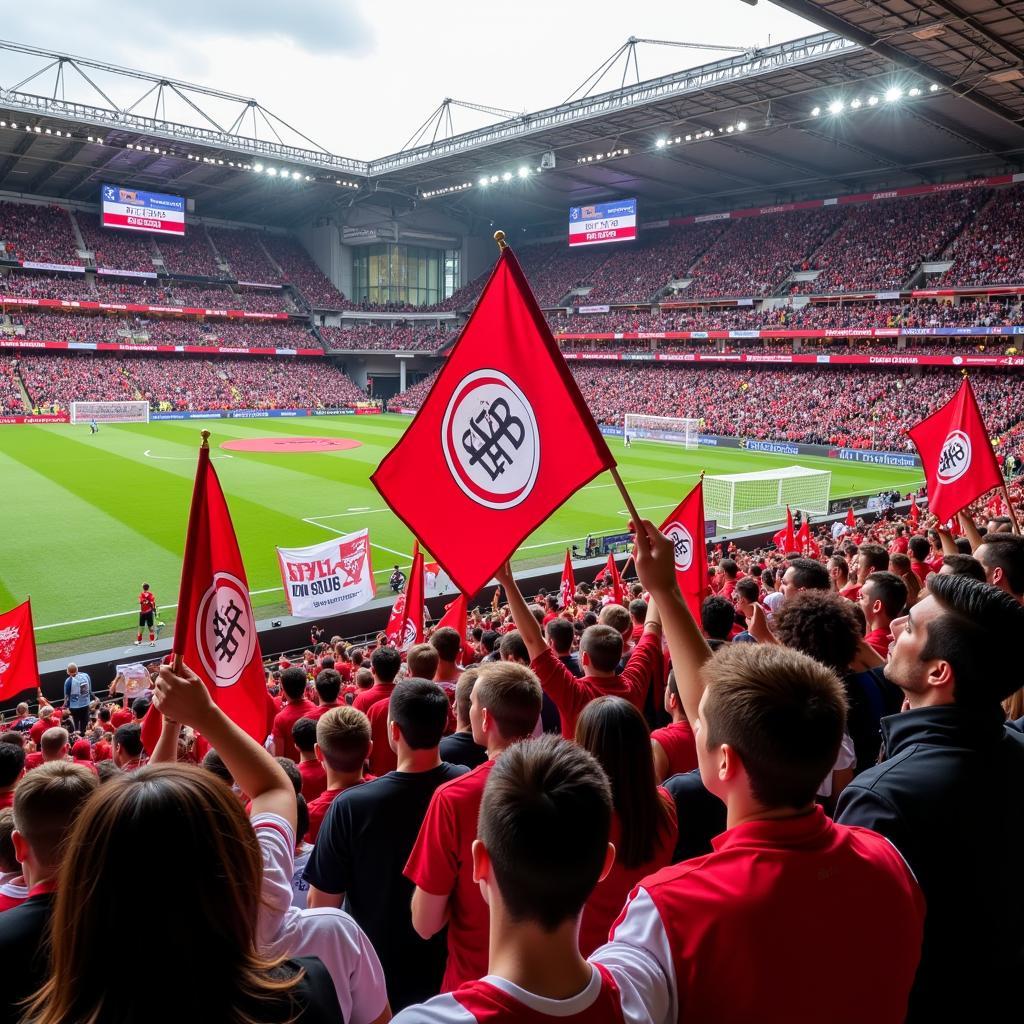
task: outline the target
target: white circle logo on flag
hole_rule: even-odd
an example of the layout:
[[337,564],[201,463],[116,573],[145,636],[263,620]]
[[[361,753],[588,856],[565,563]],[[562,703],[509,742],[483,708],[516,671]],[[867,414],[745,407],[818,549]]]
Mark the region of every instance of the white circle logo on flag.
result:
[[236,683],[251,661],[256,645],[257,634],[247,589],[236,576],[226,573],[216,573],[212,584],[200,601],[195,627],[197,647],[202,664],[212,682],[221,687],[229,687]]
[[675,565],[678,572],[684,572],[689,569],[693,561],[694,546],[692,537],[689,530],[677,521],[673,521],[664,529],[665,535],[673,542],[673,552]]
[[402,650],[406,650],[416,642],[417,625],[410,617],[406,622],[404,629],[402,640]]
[[963,430],[953,430],[946,438],[940,451],[937,470],[938,479],[940,483],[947,484],[954,482],[964,475],[970,467],[972,459],[972,446],[970,437]]
[[531,405],[519,387],[503,372],[491,369],[482,369],[469,374],[456,386],[446,408],[441,427],[443,451],[448,468],[460,489],[475,502],[486,507],[499,510],[515,507],[527,498],[535,485],[540,465],[540,441],[538,425]]

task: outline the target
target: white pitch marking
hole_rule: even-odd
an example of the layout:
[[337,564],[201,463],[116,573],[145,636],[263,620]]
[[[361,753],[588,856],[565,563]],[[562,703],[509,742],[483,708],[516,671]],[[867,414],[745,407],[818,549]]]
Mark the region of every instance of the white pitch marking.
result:
[[349,507],[347,512],[356,513],[361,512],[365,512],[370,510],[370,506],[366,506],[362,507]]

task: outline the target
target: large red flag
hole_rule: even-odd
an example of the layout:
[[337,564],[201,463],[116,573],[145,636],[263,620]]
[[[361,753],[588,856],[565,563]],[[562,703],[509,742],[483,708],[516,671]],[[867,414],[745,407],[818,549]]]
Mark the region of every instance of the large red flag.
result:
[[424,559],[417,541],[414,548],[413,561],[404,591],[395,601],[385,632],[390,642],[401,652],[416,644],[424,641]]
[[969,380],[965,376],[955,396],[935,413],[912,428],[909,433],[921,457],[927,481],[929,509],[941,523],[948,521],[980,495],[1004,483]]
[[846,517],[846,525],[853,529],[856,525],[856,520],[854,512],[852,506],[849,506]]
[[605,569],[601,575],[606,576],[613,590],[612,594],[614,603],[621,605],[624,604],[624,594],[621,577],[613,553],[609,552],[608,561]]
[[243,730],[262,744],[267,735],[266,686],[257,632],[244,567],[227,505],[205,441],[200,451],[189,517],[172,651],[205,682],[215,703]]
[[677,580],[684,599],[698,624],[701,620],[701,608],[708,591],[708,564],[706,548],[702,479],[696,485],[661,525],[661,531],[672,540]]
[[911,500],[911,504],[908,515],[908,519],[910,520],[914,527],[918,526],[920,514],[916,499],[916,495],[912,495]]
[[30,601],[26,601],[0,616],[0,700],[10,699],[27,690],[39,690],[40,683]]
[[560,599],[563,608],[573,608],[576,588],[570,550],[567,548],[560,588]]
[[787,553],[795,551],[797,547],[797,543],[794,531],[794,524],[792,514],[789,506],[787,504],[787,510],[786,525],[773,536],[773,540],[778,550]]
[[456,598],[447,606],[444,614],[438,624],[437,628],[448,627],[455,629],[458,633],[462,642],[461,649],[464,658],[467,636],[468,602],[466,595],[460,592]]
[[[476,593],[539,525],[573,493],[615,462],[563,359],[512,250],[505,248],[470,318],[414,421],[370,478],[392,510],[430,550],[462,593]],[[488,541],[482,545],[468,540],[467,529]]]

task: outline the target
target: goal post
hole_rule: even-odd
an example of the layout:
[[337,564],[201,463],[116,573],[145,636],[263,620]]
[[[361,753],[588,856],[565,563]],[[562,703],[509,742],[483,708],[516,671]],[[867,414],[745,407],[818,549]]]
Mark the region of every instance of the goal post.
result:
[[732,530],[782,521],[787,505],[792,509],[820,515],[828,514],[831,471],[817,470],[795,465],[772,470],[704,477],[705,517],[717,520],[719,526]]
[[150,407],[148,401],[75,401],[71,403],[70,423],[75,424],[94,422],[99,423],[131,423],[150,422]]
[[695,449],[698,445],[698,434],[699,420],[695,418],[679,418],[627,413],[624,418],[624,445],[639,440],[681,445],[688,449]]

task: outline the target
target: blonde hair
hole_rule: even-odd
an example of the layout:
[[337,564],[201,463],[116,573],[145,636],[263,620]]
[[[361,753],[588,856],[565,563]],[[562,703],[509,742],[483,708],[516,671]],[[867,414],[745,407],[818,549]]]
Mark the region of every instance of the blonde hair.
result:
[[30,847],[37,860],[47,867],[56,866],[59,860],[61,846],[89,796],[99,787],[98,777],[91,769],[69,762],[59,761],[44,764],[26,774],[16,785],[13,806],[15,826]]
[[316,741],[326,763],[333,771],[348,772],[357,770],[363,763],[368,755],[371,739],[371,730],[368,717],[361,711],[349,706],[332,708],[318,719],[316,729]]

